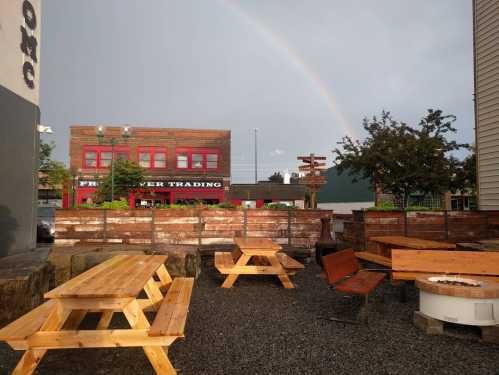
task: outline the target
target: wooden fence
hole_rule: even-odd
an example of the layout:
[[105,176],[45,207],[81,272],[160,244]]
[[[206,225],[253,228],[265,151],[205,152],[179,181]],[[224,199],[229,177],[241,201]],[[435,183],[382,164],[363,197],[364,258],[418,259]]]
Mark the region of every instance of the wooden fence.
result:
[[363,250],[370,247],[369,238],[376,236],[398,235],[425,239],[455,242],[466,242],[490,238],[499,238],[499,211],[416,211],[412,212],[390,211],[354,211],[352,220],[344,223],[344,230],[341,237],[345,242],[350,242],[355,249]]
[[170,244],[212,245],[217,244],[232,244],[234,237],[242,236],[271,238],[281,244],[295,247],[308,248],[313,247],[320,235],[321,225],[320,218],[327,216],[331,217],[334,212],[327,210],[283,210],[255,209],[239,210],[186,208],[188,209],[148,209],[126,210],[82,209],[56,211],[55,225],[56,235],[55,243],[59,245],[82,243]]

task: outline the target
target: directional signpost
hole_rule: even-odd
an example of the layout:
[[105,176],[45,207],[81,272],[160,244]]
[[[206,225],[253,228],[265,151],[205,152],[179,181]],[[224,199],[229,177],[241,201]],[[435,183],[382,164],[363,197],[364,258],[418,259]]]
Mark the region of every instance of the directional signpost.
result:
[[316,209],[317,207],[317,193],[324,184],[326,184],[326,177],[321,174],[326,170],[325,156],[317,156],[312,153],[308,156],[298,156],[298,160],[305,164],[299,166],[298,168],[300,172],[304,172],[306,175],[300,178],[300,183],[306,185],[310,194],[310,201],[309,208]]

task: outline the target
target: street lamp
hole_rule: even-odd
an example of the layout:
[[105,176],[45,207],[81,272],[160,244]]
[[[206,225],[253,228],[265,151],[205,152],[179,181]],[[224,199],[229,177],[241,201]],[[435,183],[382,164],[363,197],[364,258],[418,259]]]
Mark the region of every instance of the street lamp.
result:
[[[111,144],[111,201],[114,201],[114,164],[115,154],[114,150],[115,146],[120,140],[114,137],[113,135],[110,139],[106,141],[104,137],[104,127],[100,125],[97,129],[97,136],[99,144]],[[130,135],[130,127],[125,125],[122,129],[121,138],[126,144]]]

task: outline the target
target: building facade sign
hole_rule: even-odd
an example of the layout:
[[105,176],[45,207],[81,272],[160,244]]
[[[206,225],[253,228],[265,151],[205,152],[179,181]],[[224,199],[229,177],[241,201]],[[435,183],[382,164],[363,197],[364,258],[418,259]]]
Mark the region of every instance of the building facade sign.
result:
[[[176,189],[174,188],[206,189],[219,189],[223,188],[223,180],[209,181],[185,180],[152,180],[150,181],[146,181],[142,183],[142,188],[169,188]],[[78,181],[78,187],[83,188],[95,188],[99,186],[99,181],[95,180],[87,180],[83,179]]]
[[2,57],[0,60],[0,85],[4,87],[27,100],[35,105],[39,105],[39,83],[40,61],[40,44],[41,4],[40,0],[9,0],[0,2],[0,44],[2,47]]

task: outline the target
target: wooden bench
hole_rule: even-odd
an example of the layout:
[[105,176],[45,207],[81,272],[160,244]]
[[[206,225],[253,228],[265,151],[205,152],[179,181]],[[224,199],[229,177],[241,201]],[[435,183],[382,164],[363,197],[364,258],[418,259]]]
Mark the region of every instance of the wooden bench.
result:
[[179,277],[175,278],[162,302],[151,327],[149,331],[149,336],[169,336],[184,337],[184,330],[188,312],[190,300],[194,283],[194,278],[184,278]]
[[[229,273],[234,269],[235,265],[232,253],[228,252],[215,252],[215,267],[222,273]],[[291,275],[295,274],[296,272],[305,268],[305,266],[291,257],[286,254],[282,253],[277,253],[276,255],[279,261],[287,273]],[[254,256],[253,260],[256,265],[262,267],[270,267],[272,266],[266,257],[262,256]]]
[[27,338],[39,331],[42,326],[56,305],[56,300],[49,300],[9,324],[0,330],[0,341],[6,341],[14,350],[22,350],[22,347],[25,346]]
[[419,277],[434,274],[454,274],[475,276],[492,281],[499,282],[499,253],[482,251],[478,252],[468,251],[458,251],[418,250],[396,249],[392,249],[392,278],[395,280],[414,280]]

